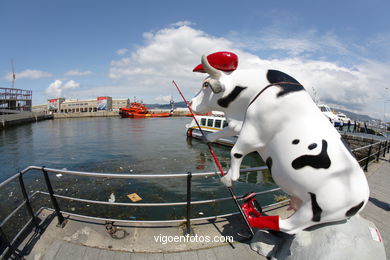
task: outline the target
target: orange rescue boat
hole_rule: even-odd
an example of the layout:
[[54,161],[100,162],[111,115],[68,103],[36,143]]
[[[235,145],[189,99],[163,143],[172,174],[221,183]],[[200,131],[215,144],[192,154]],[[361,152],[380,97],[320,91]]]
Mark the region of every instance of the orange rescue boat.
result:
[[137,102],[132,102],[131,104],[130,102],[130,107],[124,107],[120,108],[119,113],[120,114],[122,118],[139,118],[158,117],[168,117],[172,115],[172,112],[168,113],[156,113],[150,112],[149,108],[144,105],[144,104]]

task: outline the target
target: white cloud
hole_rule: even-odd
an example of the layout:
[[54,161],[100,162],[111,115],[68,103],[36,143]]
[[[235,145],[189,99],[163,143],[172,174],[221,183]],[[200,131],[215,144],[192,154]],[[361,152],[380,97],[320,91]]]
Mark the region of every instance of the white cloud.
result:
[[94,72],[87,70],[87,71],[71,70],[70,70],[64,73],[66,74],[64,75],[69,76],[83,76],[92,75],[93,73]]
[[[126,95],[128,92],[130,96],[136,95],[140,97],[146,94],[150,96],[149,103],[157,96],[162,96],[176,94],[176,90],[172,86],[172,80],[185,83],[183,89],[191,91],[191,96],[199,85],[199,79],[203,77],[197,73],[193,73],[192,70],[200,61],[201,54],[214,52],[221,49],[228,50],[232,50],[231,44],[228,40],[211,36],[202,31],[184,25],[179,27],[171,27],[163,29],[154,33],[144,33],[145,44],[122,58],[111,62],[109,77],[119,84],[127,87],[121,91]],[[179,96],[175,95],[175,101]]]
[[55,80],[54,82],[49,85],[49,86],[45,91],[46,95],[49,97],[61,97],[62,92],[62,88],[61,90],[60,88],[62,84],[62,81],[60,80]]
[[63,97],[64,91],[65,90],[70,89],[74,89],[79,87],[81,85],[73,80],[70,80],[64,83],[63,81],[59,80],[55,80],[55,81],[51,83],[47,89],[45,90],[46,96],[54,98]]
[[[28,70],[26,70],[19,72],[15,72],[16,78],[17,79],[38,79],[50,77],[52,76],[52,74],[48,72],[44,71],[27,69]],[[13,75],[12,73],[8,73],[4,78],[7,80],[11,81],[13,77]]]
[[126,54],[129,50],[127,48],[123,48],[118,50],[117,49],[116,54],[121,55],[122,55]]
[[170,25],[174,27],[189,26],[193,26],[196,24],[190,21],[179,21]]
[[307,32],[306,39],[291,38],[281,42],[281,37],[265,38],[268,45],[268,49],[272,49],[272,43],[277,42],[274,47],[285,52],[284,58],[262,58],[243,50],[248,46],[243,46],[239,42],[220,37],[215,37],[184,23],[162,29],[156,32],[148,32],[143,34],[144,44],[133,51],[125,54],[120,58],[111,62],[108,76],[114,81],[110,87],[105,87],[77,90],[81,94],[92,94],[98,92],[102,95],[109,95],[123,98],[136,96],[146,102],[152,102],[156,99],[161,100],[172,95],[176,101],[182,101],[172,84],[172,79],[177,82],[189,100],[199,89],[201,80],[206,75],[198,73],[193,73],[192,69],[200,62],[201,55],[223,50],[235,52],[239,57],[239,68],[257,68],[265,73],[269,69],[279,69],[294,77],[304,85],[310,93],[314,87],[321,101],[330,105],[363,113],[379,116],[381,110],[383,116],[383,101],[381,109],[375,107],[386,86],[389,64],[376,61],[359,59],[359,62],[349,67],[334,62],[315,59],[304,54],[311,52],[320,52],[325,48],[337,49],[338,54],[347,54],[350,49],[332,34],[327,34],[320,37],[319,41],[311,42],[310,40],[320,35],[315,30]]
[[165,103],[169,103],[171,101],[172,97],[169,95],[165,95],[167,96],[157,96],[159,97],[155,98],[155,101]]
[[63,84],[62,87],[64,89],[69,89],[78,88],[80,85],[81,84],[76,82],[73,80],[69,80],[69,81]]
[[336,55],[348,55],[352,57],[357,55],[350,48],[352,47],[333,33],[329,32],[322,34],[315,29],[311,29],[304,31],[286,31],[278,27],[272,26],[249,36],[234,32],[230,32],[229,38],[242,48],[248,49],[254,51],[262,51],[267,52],[269,56],[284,57],[333,57]]

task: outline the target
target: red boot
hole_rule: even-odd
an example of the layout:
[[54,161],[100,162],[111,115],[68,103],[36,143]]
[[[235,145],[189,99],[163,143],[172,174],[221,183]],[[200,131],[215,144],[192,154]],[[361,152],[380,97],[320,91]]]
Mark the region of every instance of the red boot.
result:
[[251,227],[262,229],[269,229],[273,230],[280,231],[279,224],[279,216],[265,216],[261,214],[261,208],[255,198],[255,193],[251,193],[249,194],[244,196],[244,202],[241,207],[242,207],[243,211],[245,214]]

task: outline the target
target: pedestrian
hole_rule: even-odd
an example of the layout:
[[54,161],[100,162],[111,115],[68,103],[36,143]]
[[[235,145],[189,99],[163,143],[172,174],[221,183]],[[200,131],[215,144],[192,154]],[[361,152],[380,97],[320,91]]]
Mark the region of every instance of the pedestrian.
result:
[[351,121],[349,120],[348,119],[347,132],[350,132]]

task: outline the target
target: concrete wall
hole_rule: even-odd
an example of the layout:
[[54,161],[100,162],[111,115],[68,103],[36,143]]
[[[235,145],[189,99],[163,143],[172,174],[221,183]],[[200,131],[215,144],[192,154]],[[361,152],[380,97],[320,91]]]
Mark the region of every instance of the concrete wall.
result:
[[0,115],[0,129],[2,129],[11,126],[27,123],[31,122],[35,122],[48,119],[52,119],[53,117],[54,116],[41,112],[23,112],[23,113],[4,115]]
[[64,113],[53,113],[54,119],[69,118],[76,118],[95,117],[119,117],[119,113],[116,111],[99,111],[95,112],[82,112]]
[[[344,140],[348,145],[351,150],[380,142],[381,142],[385,141],[382,139],[376,139],[375,136],[371,137],[363,136],[358,136],[347,134],[342,134],[342,136]],[[353,152],[353,153],[358,161],[368,156],[369,148],[370,147],[368,147],[364,149],[360,149],[357,151]],[[373,146],[372,147],[370,153],[371,157],[370,158],[372,161],[376,155],[374,155],[378,152],[379,148],[383,151],[384,145],[384,144],[381,145],[381,149],[378,144]],[[362,164],[360,165],[364,164],[365,160],[359,163]]]
[[381,140],[365,137],[361,136],[357,136],[346,134],[342,134],[343,139],[346,141],[350,148],[350,149],[354,149],[360,147],[361,147],[378,142]]

